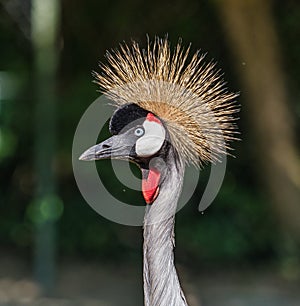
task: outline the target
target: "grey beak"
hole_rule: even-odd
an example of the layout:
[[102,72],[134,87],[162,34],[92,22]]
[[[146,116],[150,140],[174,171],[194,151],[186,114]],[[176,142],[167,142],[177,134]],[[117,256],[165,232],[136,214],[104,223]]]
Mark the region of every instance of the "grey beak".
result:
[[127,145],[129,144],[124,143],[124,139],[119,135],[115,135],[100,143],[93,146],[85,151],[79,158],[79,160],[88,161],[104,159],[108,159],[112,158],[117,159],[129,159],[129,154],[132,147],[132,145]]

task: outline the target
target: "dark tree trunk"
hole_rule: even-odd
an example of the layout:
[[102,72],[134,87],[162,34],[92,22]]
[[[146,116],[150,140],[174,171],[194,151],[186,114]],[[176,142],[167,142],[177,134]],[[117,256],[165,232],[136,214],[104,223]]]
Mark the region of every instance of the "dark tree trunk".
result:
[[300,238],[300,182],[299,155],[297,151],[293,126],[293,118],[289,109],[284,73],[282,69],[278,39],[274,27],[275,27],[271,12],[271,1],[254,0],[250,1],[230,0],[218,1],[218,6],[227,37],[240,75],[243,83],[242,95],[248,104],[244,106],[249,117],[250,127],[256,142],[257,147],[256,152],[258,153],[256,157],[258,164],[257,171],[258,179],[262,178],[269,192],[270,198],[283,230],[290,235]]

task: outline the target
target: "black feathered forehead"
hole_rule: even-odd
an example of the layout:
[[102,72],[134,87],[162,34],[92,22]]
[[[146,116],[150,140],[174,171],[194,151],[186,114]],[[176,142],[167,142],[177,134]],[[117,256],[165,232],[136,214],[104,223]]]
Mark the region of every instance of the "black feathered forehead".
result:
[[[144,119],[147,117],[148,111],[142,108],[135,104],[127,104],[125,105],[120,107],[116,110],[111,118],[109,126],[109,131],[110,129],[111,134],[115,135],[121,133],[119,132],[125,128],[127,131],[128,129],[134,126],[139,122],[136,121],[140,119]],[[142,124],[142,120],[141,120],[141,124]]]

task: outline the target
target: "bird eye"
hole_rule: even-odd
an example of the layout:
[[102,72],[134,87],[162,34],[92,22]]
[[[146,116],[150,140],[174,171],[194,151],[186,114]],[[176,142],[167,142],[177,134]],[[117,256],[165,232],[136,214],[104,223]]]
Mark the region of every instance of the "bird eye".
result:
[[134,134],[139,137],[142,137],[140,136],[144,135],[144,129],[140,127],[136,129],[135,128]]

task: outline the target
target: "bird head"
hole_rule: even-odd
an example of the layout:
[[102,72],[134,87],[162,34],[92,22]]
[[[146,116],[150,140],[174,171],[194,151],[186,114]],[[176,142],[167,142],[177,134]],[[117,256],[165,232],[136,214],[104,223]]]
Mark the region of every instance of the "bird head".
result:
[[137,43],[133,42],[132,48],[125,44],[120,46],[119,50],[107,53],[107,64],[101,64],[102,72],[95,73],[96,81],[100,86],[101,90],[117,107],[110,121],[110,130],[112,137],[90,148],[81,155],[80,160],[96,160],[109,158],[129,160],[139,165],[142,170],[143,179],[142,184],[143,195],[147,203],[152,203],[158,194],[163,172],[163,168],[159,160],[167,161],[167,154],[172,147],[175,156],[183,164],[192,164],[198,167],[204,162],[217,162],[221,154],[228,154],[229,147],[228,142],[236,139],[236,130],[234,113],[238,112],[238,108],[235,103],[236,94],[228,92],[224,82],[219,73],[214,70],[215,64],[211,63],[207,64],[203,63],[203,57],[197,51],[188,63],[189,48],[184,49],[179,42],[172,54],[168,40],[156,38],[152,45],[149,41],[146,49],[141,49]]

